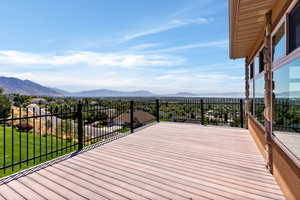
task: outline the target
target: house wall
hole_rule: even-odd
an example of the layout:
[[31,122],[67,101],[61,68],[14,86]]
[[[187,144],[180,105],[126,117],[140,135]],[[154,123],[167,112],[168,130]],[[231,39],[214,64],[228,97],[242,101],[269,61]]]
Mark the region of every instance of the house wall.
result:
[[285,149],[276,138],[273,138],[271,145],[272,145],[273,170],[273,175],[278,183],[283,192],[287,199],[291,200],[295,200],[300,199],[300,172],[299,168],[300,166],[296,164],[296,161],[292,159],[293,158],[289,156],[289,153],[285,151]]
[[[289,200],[295,200],[300,199],[300,162],[295,158],[289,152],[279,140],[273,135],[271,143],[273,167],[273,175],[278,183],[285,196]],[[266,145],[265,133],[264,128],[254,117],[249,114],[248,117],[248,128],[250,133],[263,157],[266,158],[265,143]]]
[[266,158],[266,154],[265,147],[266,141],[264,128],[253,116],[249,114],[248,117],[248,128],[250,132],[252,137],[255,141],[259,150],[263,156],[265,158]]

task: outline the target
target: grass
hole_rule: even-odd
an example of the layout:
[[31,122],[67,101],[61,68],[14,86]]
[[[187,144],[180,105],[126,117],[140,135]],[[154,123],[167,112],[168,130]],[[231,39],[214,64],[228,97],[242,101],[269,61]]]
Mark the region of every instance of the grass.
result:
[[[31,133],[23,132],[18,132],[14,127],[14,132],[11,127],[5,127],[5,139],[4,136],[4,127],[0,125],[0,167],[8,166],[8,165],[36,157],[38,158],[15,165],[12,167],[8,167],[0,170],[0,178],[17,172],[44,162],[63,155],[73,151],[77,150],[77,145],[68,148],[63,150],[59,150],[76,143],[74,140],[72,141],[65,139],[56,138],[56,136],[35,134]],[[84,147],[89,145],[104,140],[101,138],[97,138],[84,143]],[[122,133],[126,133],[130,131],[130,128],[124,128],[116,131]],[[4,149],[5,151],[5,160],[4,157]],[[59,151],[52,153],[50,153],[57,150]],[[43,155],[47,153],[49,155]]]
[[116,132],[125,133],[126,133],[130,131],[130,128],[124,128],[119,130]]
[[[23,132],[13,131],[11,127],[5,127],[5,137],[4,134],[4,127],[0,125],[0,167],[7,166],[13,163],[15,163],[35,157],[40,156],[40,157],[27,162],[22,163],[5,169],[0,170],[0,177],[6,176],[16,172],[33,166],[54,158],[76,150],[78,145],[59,151],[49,154],[52,152],[73,144],[76,142],[74,141],[56,138],[55,136],[49,136]],[[39,156],[48,153],[49,155]],[[4,149],[5,151],[5,160],[4,157]],[[3,143],[5,139],[5,144]]]

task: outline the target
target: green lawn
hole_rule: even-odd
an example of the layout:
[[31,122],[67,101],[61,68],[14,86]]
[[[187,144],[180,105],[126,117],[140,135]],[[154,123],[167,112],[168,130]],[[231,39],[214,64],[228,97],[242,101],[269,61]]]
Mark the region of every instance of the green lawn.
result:
[[[19,132],[15,130],[12,135],[12,127],[5,127],[5,146],[4,143],[4,130],[3,126],[0,126],[0,167],[3,167],[5,163],[5,166],[15,163],[19,162],[20,160],[24,160],[32,158],[36,156],[42,155],[48,153],[57,149],[63,148],[75,143],[73,142],[62,139],[57,138],[54,136],[41,136],[38,134]],[[77,146],[72,147],[74,148],[70,148],[47,155],[21,164],[15,165],[13,170],[12,167],[0,170],[0,177],[6,176],[13,173],[46,161],[51,159],[76,150]],[[4,147],[5,149],[5,161],[4,160]]]
[[130,128],[125,128],[117,130],[117,132],[124,133],[126,133],[130,131]]

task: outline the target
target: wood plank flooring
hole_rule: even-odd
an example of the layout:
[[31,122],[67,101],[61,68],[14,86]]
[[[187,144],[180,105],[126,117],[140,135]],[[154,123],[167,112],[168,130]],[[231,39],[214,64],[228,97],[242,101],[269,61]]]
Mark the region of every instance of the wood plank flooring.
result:
[[194,124],[166,123],[162,122],[146,128],[135,133],[81,154],[0,186],[0,199],[117,199],[134,199],[138,200],[149,199],[171,199],[175,200],[188,199],[235,199],[239,200],[250,199],[254,200],[265,199],[284,199],[283,195],[273,177],[265,170],[264,161],[247,130],[221,127],[207,127]]

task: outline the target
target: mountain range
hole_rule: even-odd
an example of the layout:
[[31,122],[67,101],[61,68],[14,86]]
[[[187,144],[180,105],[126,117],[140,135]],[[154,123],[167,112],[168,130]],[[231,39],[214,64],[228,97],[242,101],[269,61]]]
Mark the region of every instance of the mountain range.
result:
[[240,97],[243,95],[240,93],[203,93],[199,94],[186,92],[181,92],[174,94],[158,95],[146,90],[130,91],[121,91],[111,90],[105,89],[91,90],[76,92],[70,92],[56,88],[52,88],[40,85],[40,84],[33,82],[29,80],[22,80],[17,78],[7,77],[0,77],[0,88],[4,88],[4,93],[9,94],[17,94],[37,96],[49,96],[60,97],[64,96],[69,97],[149,97],[156,96],[179,97],[186,97],[209,96],[213,96],[217,97],[221,96],[224,97],[228,96],[233,97]]
[[55,90],[41,85],[31,81],[27,80],[22,80],[17,78],[5,77],[0,77],[0,88],[2,88],[4,89],[4,93],[9,94],[13,93],[18,94],[26,95],[39,96],[62,96],[64,95],[59,92],[58,92]]

